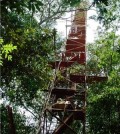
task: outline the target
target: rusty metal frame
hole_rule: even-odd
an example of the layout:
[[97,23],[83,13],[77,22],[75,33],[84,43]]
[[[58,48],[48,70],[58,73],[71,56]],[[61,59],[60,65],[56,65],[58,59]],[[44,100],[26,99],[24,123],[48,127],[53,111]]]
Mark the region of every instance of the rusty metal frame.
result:
[[52,113],[54,112],[52,112],[48,109],[45,110],[47,111],[54,117],[63,124],[67,126],[67,128],[68,128],[75,134],[77,134],[72,128],[60,119],[54,114]]

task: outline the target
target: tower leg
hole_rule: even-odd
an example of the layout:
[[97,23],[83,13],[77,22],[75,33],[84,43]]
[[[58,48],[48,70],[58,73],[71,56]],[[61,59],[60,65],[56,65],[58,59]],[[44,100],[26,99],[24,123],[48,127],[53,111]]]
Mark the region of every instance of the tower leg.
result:
[[83,133],[84,134],[86,134],[85,124],[85,120],[83,123],[83,131],[82,129]]

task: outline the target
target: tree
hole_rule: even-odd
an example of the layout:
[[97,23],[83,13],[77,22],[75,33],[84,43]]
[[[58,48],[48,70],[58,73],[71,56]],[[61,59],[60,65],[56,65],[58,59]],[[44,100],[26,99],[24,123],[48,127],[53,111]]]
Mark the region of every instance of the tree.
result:
[[[100,84],[98,83],[90,85],[88,91],[88,116],[87,114],[88,119],[89,129],[89,133],[98,134],[111,133],[109,134],[115,133],[115,134],[119,133],[120,123],[119,121],[120,117],[120,111],[119,107],[120,101],[120,80],[119,82],[120,76],[120,55],[119,51],[120,41],[119,34],[118,36],[117,32],[119,28],[119,18],[117,8],[115,12],[115,8],[116,6],[120,4],[119,1],[115,7],[115,5],[115,3],[112,3],[111,8],[111,9],[107,11],[108,12],[104,15],[108,17],[104,21],[104,22],[108,22],[108,24],[103,23],[105,27],[103,28],[98,29],[99,34],[98,38],[94,44],[90,44],[90,50],[89,48],[90,54],[89,64],[90,63],[94,61],[96,64],[96,69],[101,70],[103,71],[101,72],[107,72],[108,77],[108,81]],[[115,17],[114,16],[118,17],[110,22],[109,23],[109,18]],[[114,0],[110,2],[115,2],[115,1]]]
[[[15,127],[16,132],[17,134],[21,134],[21,132],[24,134],[28,134],[32,132],[33,134],[35,130],[34,129],[32,122],[30,124],[26,123],[27,121],[26,116],[22,113],[18,112],[18,108],[17,110],[14,106],[13,109],[13,116]],[[10,126],[9,121],[8,113],[7,108],[7,107],[3,105],[1,105],[1,114],[2,112],[1,121],[2,122],[1,126],[2,124],[1,129],[1,133],[6,134],[8,134],[10,131],[9,124]]]
[[[43,8],[41,7],[44,6],[41,1],[30,1],[26,0],[18,2],[14,0],[10,2],[8,1],[2,1],[2,36],[5,44],[8,44],[10,41],[13,45],[17,46],[17,50],[16,50],[11,54],[13,58],[12,61],[7,61],[4,57],[3,62],[2,74],[1,78],[2,96],[5,104],[8,103],[13,106],[17,109],[14,114],[15,114],[20,106],[25,109],[34,115],[33,120],[37,120],[43,103],[44,103],[44,94],[40,91],[47,89],[50,82],[52,78],[52,73],[50,68],[48,64],[48,61],[53,58],[54,45],[53,44],[53,38],[55,35],[55,31],[50,27],[55,18],[62,12],[59,12],[65,8],[63,5],[63,9],[56,3],[55,9],[47,17],[49,18],[45,18],[49,11],[42,12]],[[35,13],[41,10],[41,14],[42,18],[41,22],[35,19]],[[52,9],[52,6],[55,6],[55,3],[53,2],[50,8],[48,9]],[[2,115],[4,115],[6,111],[2,110]],[[49,2],[46,0],[44,4]],[[26,128],[28,126],[22,125]],[[21,129],[19,131],[22,131],[22,127]],[[5,129],[4,133],[7,131]],[[61,44],[60,42],[57,43]]]
[[106,27],[108,30],[109,26],[110,28],[113,21],[114,22],[119,19],[120,19],[120,13],[119,8],[120,4],[119,0],[108,0],[110,1],[106,0],[94,0],[94,2],[96,9],[98,15],[97,15],[96,19],[100,21],[102,25]]

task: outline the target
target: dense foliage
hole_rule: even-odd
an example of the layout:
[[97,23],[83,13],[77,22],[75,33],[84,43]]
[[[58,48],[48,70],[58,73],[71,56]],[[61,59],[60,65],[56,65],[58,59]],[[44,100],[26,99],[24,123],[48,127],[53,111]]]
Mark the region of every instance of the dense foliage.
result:
[[101,133],[99,134],[109,133],[113,133],[117,134],[119,132],[120,124],[119,119],[120,121],[120,107],[119,109],[120,101],[120,65],[120,54],[118,50],[117,50],[120,44],[120,40],[119,36],[115,35],[115,33],[114,32],[110,32],[102,35],[100,39],[96,41],[96,44],[93,44],[92,48],[95,50],[91,49],[93,56],[91,59],[91,62],[93,59],[96,64],[97,62],[96,68],[99,70],[105,70],[103,71],[107,72],[108,80],[107,82],[101,83],[97,83],[89,86],[88,93],[88,119],[90,130],[89,128],[90,133],[96,133],[94,134]]
[[[3,42],[1,42],[2,47],[1,51],[5,51],[1,57],[3,58],[1,64],[2,64],[1,81],[2,93],[4,108],[8,104],[12,106],[16,107],[16,111],[13,112],[19,111],[19,107],[29,112],[33,115],[33,119],[38,120],[39,115],[41,108],[41,106],[44,101],[44,97],[41,91],[47,89],[49,82],[52,78],[52,74],[48,65],[48,60],[52,59],[54,50],[54,39],[56,35],[56,31],[51,27],[52,21],[54,24],[54,19],[59,16],[60,12],[64,7],[60,9],[60,5],[55,6],[57,3],[51,3],[49,8],[51,9],[56,8],[50,12],[52,12],[52,17],[48,10],[43,11],[43,6],[42,2],[38,1],[31,1],[25,0],[20,2],[14,1],[2,1],[1,4],[2,27],[1,34]],[[8,44],[12,46],[7,49],[12,57],[11,61],[3,57],[6,52],[6,49],[3,48]],[[42,18],[36,21],[34,13],[39,11]],[[8,128],[4,127],[1,132],[8,133]],[[23,114],[19,114],[24,121],[25,116]],[[45,0],[44,5],[51,1]],[[5,113],[5,110],[2,111],[2,117]],[[58,44],[61,45],[60,41],[57,41]],[[16,117],[14,122],[17,122]],[[47,26],[49,22],[49,27]],[[25,124],[23,124],[26,128]],[[24,133],[30,133],[29,132]]]
[[[98,31],[98,39],[93,44],[89,44],[88,48],[89,52],[89,64],[91,67],[95,67],[98,70],[102,70],[101,75],[104,71],[106,73],[108,77],[108,81],[107,81],[103,83],[98,83],[90,85],[89,84],[88,93],[88,122],[88,132],[94,134],[103,134],[108,133],[113,134],[118,134],[120,131],[120,50],[120,46],[119,27],[119,23],[120,15],[118,9],[120,2],[116,1],[112,0],[114,1],[109,1],[112,5],[108,5],[104,8],[109,9],[108,11],[103,13],[104,15],[102,19],[102,20],[104,27],[100,28],[99,26]],[[91,65],[90,63],[94,62]]]
[[[18,123],[15,123],[15,129],[17,134],[21,134],[21,132],[24,134],[28,134],[33,133],[35,132],[34,127],[34,126],[31,121],[31,123],[28,123],[28,121],[26,121],[26,116],[20,112],[14,108],[14,114],[13,112],[14,117],[14,121]],[[8,112],[6,107],[3,106],[5,105],[1,105],[1,110],[2,114],[1,119],[2,122],[1,127],[1,131],[3,134],[7,134],[10,133],[9,126],[9,121]],[[20,115],[22,114],[22,116]]]

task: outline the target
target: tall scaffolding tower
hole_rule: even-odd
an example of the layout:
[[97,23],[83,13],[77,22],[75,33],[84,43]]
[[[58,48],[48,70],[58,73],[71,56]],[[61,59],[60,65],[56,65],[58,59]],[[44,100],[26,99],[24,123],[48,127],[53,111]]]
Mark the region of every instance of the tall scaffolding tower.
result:
[[[81,10],[77,9],[74,14],[74,18],[72,15],[71,18],[72,21],[71,26],[68,36],[66,40],[65,51],[59,53],[60,59],[50,63],[51,67],[57,72],[59,72],[59,77],[57,74],[52,85],[48,92],[49,96],[44,109],[43,115],[41,118],[41,122],[39,125],[39,129],[37,134],[84,134],[86,133],[85,129],[86,123],[86,93],[87,85],[90,83],[103,81],[107,79],[107,77],[100,76],[94,75],[88,75],[86,68],[86,23],[87,11],[85,10]],[[79,129],[79,133],[77,130],[74,125],[78,125]],[[79,71],[75,71],[77,66],[79,66]]]

